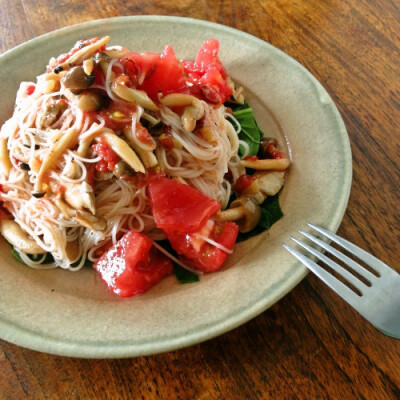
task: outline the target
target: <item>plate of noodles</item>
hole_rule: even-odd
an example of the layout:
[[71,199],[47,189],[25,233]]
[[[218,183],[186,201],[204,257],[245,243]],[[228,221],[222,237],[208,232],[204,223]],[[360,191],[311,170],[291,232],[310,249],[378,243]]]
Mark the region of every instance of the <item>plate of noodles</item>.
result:
[[3,81],[0,114],[0,217],[1,245],[0,338],[25,347],[59,355],[96,358],[132,357],[169,351],[204,341],[235,328],[263,312],[292,289],[307,273],[280,245],[308,220],[336,231],[346,209],[351,183],[351,151],[345,126],[331,98],[314,77],[296,61],[264,41],[234,29],[200,20],[157,16],[131,16],[92,21],[58,30],[32,40],[0,55],[0,75]]

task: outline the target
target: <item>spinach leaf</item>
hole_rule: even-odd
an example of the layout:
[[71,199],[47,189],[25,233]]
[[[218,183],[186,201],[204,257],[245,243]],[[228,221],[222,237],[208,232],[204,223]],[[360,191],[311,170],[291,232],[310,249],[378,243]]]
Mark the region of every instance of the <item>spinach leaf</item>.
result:
[[189,283],[198,282],[199,280],[199,276],[192,272],[187,270],[175,263],[174,264],[174,273],[177,279],[180,283]]
[[259,234],[268,229],[276,222],[283,217],[283,213],[280,207],[279,202],[279,198],[278,194],[274,196],[267,197],[264,201],[260,206],[261,210],[261,217],[259,222],[255,229],[250,232],[244,233],[239,233],[237,240],[237,242],[246,240],[251,237]]
[[[246,102],[242,105],[238,105],[228,104],[233,110],[233,115],[237,120],[240,124],[241,130],[239,133],[239,139],[245,141],[249,146],[249,155],[257,155],[259,148],[260,142],[263,135],[257,124],[252,110]],[[242,155],[244,154],[244,149],[241,145],[239,148],[239,154]],[[233,125],[237,128],[235,122],[233,121]]]
[[20,262],[24,264],[25,264],[20,255],[18,252],[18,251],[15,250],[12,245],[8,243],[10,245],[11,249],[11,251],[14,257]]
[[[20,262],[24,264],[26,263],[22,260],[22,259],[19,253],[11,244],[7,242],[11,249],[11,251],[14,257]],[[46,255],[42,263],[42,264],[46,264],[54,262],[54,259],[51,253],[46,253]],[[37,261],[43,257],[43,254],[28,254],[27,256],[33,261]]]

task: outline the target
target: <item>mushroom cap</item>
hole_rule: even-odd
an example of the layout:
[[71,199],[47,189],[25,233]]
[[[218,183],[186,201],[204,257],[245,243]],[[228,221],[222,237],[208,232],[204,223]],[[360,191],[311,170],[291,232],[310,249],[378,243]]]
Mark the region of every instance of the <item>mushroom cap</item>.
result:
[[245,233],[250,231],[254,229],[257,225],[260,220],[261,216],[261,210],[259,205],[257,201],[254,197],[246,196],[241,196],[235,200],[231,203],[230,208],[242,208],[243,212],[243,216],[239,220],[235,221],[238,224],[240,232]]
[[61,79],[62,84],[69,89],[74,92],[78,92],[86,89],[90,87],[95,81],[95,77],[93,73],[89,75],[86,74],[82,66],[77,66],[69,70],[65,76]]

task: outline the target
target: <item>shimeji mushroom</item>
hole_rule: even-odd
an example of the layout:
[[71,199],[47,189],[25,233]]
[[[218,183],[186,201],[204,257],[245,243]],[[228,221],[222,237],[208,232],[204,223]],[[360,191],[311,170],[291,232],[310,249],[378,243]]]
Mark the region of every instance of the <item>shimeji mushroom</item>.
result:
[[67,203],[72,207],[79,210],[88,209],[94,215],[96,211],[95,208],[95,200],[93,190],[91,186],[85,181],[79,183],[64,183],[65,188],[64,198]]
[[233,201],[228,209],[221,211],[217,213],[217,218],[223,221],[235,221],[238,225],[240,231],[244,233],[253,230],[257,225],[261,216],[260,204],[264,201],[267,196],[272,196],[278,193],[284,184],[284,178],[285,172],[281,171],[257,171],[254,175],[257,179],[244,191],[240,197]]
[[250,231],[256,227],[261,216],[261,211],[259,205],[264,201],[267,196],[275,196],[280,190],[284,183],[285,171],[265,170],[267,171],[256,171],[253,176],[256,178],[242,193],[240,197],[231,203],[230,208],[219,212],[217,216],[220,219],[226,221],[235,221],[239,226],[240,231],[245,233]]
[[240,164],[245,167],[257,170],[272,170],[283,171],[287,169],[290,165],[290,160],[288,156],[284,153],[280,151],[276,148],[277,140],[273,138],[263,138],[260,145],[261,155],[265,157],[261,159],[244,159],[240,161]]
[[0,219],[0,231],[5,240],[11,244],[15,248],[27,254],[43,254],[47,252],[39,246],[34,239],[30,238],[28,234],[14,221],[9,219]]
[[135,151],[138,155],[142,162],[145,167],[146,168],[150,168],[155,167],[158,163],[157,159],[153,151],[151,151],[143,149],[137,145],[133,136],[132,129],[130,128],[125,128],[124,130],[123,128],[123,133],[126,138]]
[[182,113],[181,118],[182,125],[184,129],[188,132],[192,132],[196,126],[196,122],[201,119],[204,115],[204,109],[202,104],[200,100],[192,95],[177,93],[174,93],[164,96],[159,95],[159,99],[160,103],[168,107],[185,107]]
[[104,104],[104,96],[100,95],[100,93],[93,91],[86,91],[78,96],[78,106],[81,110],[86,112],[97,111],[101,109]]
[[38,174],[37,179],[34,186],[34,191],[37,193],[43,193],[43,179],[46,172],[52,168],[64,152],[65,151],[76,143],[78,135],[78,132],[72,128],[65,133],[59,140],[57,140],[50,150],[46,155],[40,167]]
[[112,90],[118,97],[131,103],[137,104],[143,107],[152,111],[157,111],[158,109],[157,105],[152,101],[145,91],[136,89],[130,88],[120,83],[114,82],[112,85]]
[[100,125],[96,123],[93,123],[91,127],[85,132],[83,137],[80,137],[78,149],[77,148],[76,154],[81,157],[86,157],[91,145],[92,141],[101,133],[107,132],[114,135],[114,131],[110,129]]
[[[105,52],[97,52],[92,58],[92,59],[96,65],[100,66],[105,76],[107,76],[107,74],[108,66],[111,60],[110,56]],[[112,71],[109,72],[112,73]]]
[[285,173],[284,171],[258,171],[253,175],[257,177],[256,181],[258,185],[258,190],[265,196],[273,196],[279,192],[282,187],[284,183]]
[[59,71],[69,69],[69,67],[73,65],[77,65],[81,63],[85,60],[92,57],[100,48],[107,44],[110,39],[110,36],[106,36],[101,39],[89,45],[84,47],[79,50],[64,62],[57,67]]
[[93,73],[89,74],[91,75],[86,74],[84,68],[81,66],[77,66],[68,71],[66,75],[61,79],[61,82],[65,87],[69,89],[74,93],[78,93],[84,90],[89,88],[95,81],[95,77]]
[[224,221],[234,221],[238,224],[240,232],[248,232],[254,229],[257,225],[260,219],[261,215],[261,211],[258,202],[254,197],[250,196],[241,196],[232,202],[229,209],[224,210],[217,213],[217,219]]
[[75,219],[79,224],[87,228],[91,229],[95,231],[100,231],[100,232],[105,230],[107,226],[107,223],[105,219],[99,216],[93,215],[90,213],[84,210],[76,210],[76,214]]
[[119,137],[113,133],[105,132],[101,132],[96,138],[97,142],[102,138],[104,138],[106,142],[116,154],[126,162],[134,171],[139,172],[145,173],[145,169],[141,161],[133,149],[129,146],[127,142]]

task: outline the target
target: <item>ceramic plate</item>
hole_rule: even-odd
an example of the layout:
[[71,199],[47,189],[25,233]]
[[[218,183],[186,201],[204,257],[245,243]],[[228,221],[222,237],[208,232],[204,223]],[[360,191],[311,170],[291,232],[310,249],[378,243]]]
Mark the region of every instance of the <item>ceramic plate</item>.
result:
[[308,221],[316,223],[334,231],[338,228],[347,204],[351,183],[351,155],[348,137],[342,119],[328,94],[311,74],[292,58],[265,42],[240,31],[203,21],[175,17],[141,16],[99,20],[65,28],[37,38],[13,49],[0,57],[0,79],[2,86],[0,113],[1,123],[10,116],[20,80],[33,80],[43,72],[50,57],[68,51],[77,40],[96,36],[111,35],[111,44],[119,44],[139,52],[161,52],[166,44],[172,44],[178,58],[193,59],[205,38],[217,38],[220,42],[220,57],[229,74],[244,87],[248,101],[254,109],[257,121],[267,136],[275,136],[291,155],[293,164],[280,200],[285,216],[267,232],[237,245],[234,253],[221,271],[205,276],[197,284],[179,284],[173,275],[146,293],[129,299],[118,298],[108,291],[95,272],[89,268],[76,273],[61,270],[37,271],[22,265],[13,258],[6,243],[1,240],[0,305],[0,337],[6,340],[31,349],[62,355],[96,358],[140,356],[173,350],[209,339],[239,326],[264,311],[288,292],[306,275],[306,270],[280,245]]

